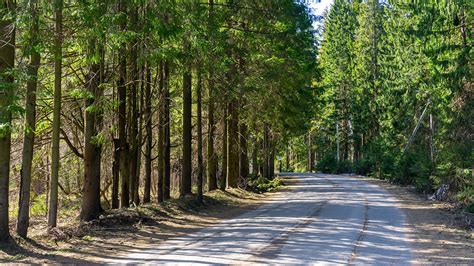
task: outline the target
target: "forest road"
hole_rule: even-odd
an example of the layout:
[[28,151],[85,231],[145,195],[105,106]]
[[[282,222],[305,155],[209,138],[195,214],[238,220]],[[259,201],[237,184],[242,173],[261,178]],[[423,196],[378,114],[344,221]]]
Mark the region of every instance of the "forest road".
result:
[[259,208],[192,234],[171,238],[158,245],[143,249],[131,250],[126,256],[109,262],[114,263],[211,264],[389,264],[403,265],[410,264],[411,254],[409,231],[404,214],[398,206],[397,200],[382,188],[353,177],[337,175],[313,174],[285,174],[285,182],[289,188],[280,192]]

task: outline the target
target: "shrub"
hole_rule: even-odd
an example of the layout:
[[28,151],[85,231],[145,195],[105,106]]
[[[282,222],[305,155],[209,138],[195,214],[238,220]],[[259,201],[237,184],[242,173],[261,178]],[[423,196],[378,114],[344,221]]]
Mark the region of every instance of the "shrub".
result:
[[248,184],[247,189],[248,189],[255,192],[261,193],[273,191],[277,189],[283,185],[283,181],[279,178],[275,178],[270,180],[263,177],[258,177],[258,178],[251,180],[248,181]]

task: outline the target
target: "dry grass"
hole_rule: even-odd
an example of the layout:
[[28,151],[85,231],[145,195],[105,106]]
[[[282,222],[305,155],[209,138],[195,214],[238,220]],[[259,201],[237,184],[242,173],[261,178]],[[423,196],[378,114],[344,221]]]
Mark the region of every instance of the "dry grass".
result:
[[77,218],[77,211],[71,211],[68,217],[63,217],[57,229],[48,231],[45,220],[37,219],[33,221],[29,233],[30,239],[26,240],[16,237],[7,245],[0,246],[0,263],[58,263],[89,264],[98,263],[137,247],[153,245],[170,237],[186,234],[214,224],[223,219],[234,217],[247,210],[255,208],[270,194],[257,194],[239,189],[232,189],[225,192],[221,191],[215,191],[205,194],[203,205],[198,203],[194,197],[188,197],[184,199],[173,199],[162,204],[148,204],[123,210],[109,210],[97,220],[87,223],[80,223]]

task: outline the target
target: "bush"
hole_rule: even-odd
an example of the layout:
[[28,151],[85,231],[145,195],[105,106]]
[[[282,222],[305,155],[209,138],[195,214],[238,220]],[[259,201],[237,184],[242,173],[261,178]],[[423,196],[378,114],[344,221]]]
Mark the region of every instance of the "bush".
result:
[[474,203],[471,203],[466,209],[467,212],[472,213],[474,214]]
[[338,168],[337,161],[335,157],[330,154],[326,154],[318,163],[316,167],[317,169],[318,170],[324,173],[336,173]]
[[282,179],[276,178],[270,180],[263,177],[258,177],[258,178],[251,180],[248,181],[248,184],[247,189],[249,189],[252,191],[260,193],[268,192],[273,191],[277,189],[283,185]]
[[363,158],[363,159],[355,161],[353,165],[354,172],[359,175],[364,175],[364,176],[368,175],[373,171],[375,164],[373,161],[365,158]]

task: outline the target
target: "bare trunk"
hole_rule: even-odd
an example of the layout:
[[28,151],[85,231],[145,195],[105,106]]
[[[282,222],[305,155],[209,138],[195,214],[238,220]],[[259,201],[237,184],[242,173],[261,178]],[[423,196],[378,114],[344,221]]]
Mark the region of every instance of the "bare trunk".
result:
[[[223,121],[222,120],[223,125],[222,126],[223,130],[222,139],[222,171],[219,184],[220,186],[218,187],[222,190],[225,190],[226,186],[227,176],[227,129],[228,122],[227,121],[227,108],[224,108]],[[224,103],[224,107],[225,105],[227,103]]]
[[264,127],[263,142],[263,163],[262,176],[267,179],[270,178],[269,173],[269,132],[268,127],[265,123]]
[[203,199],[203,158],[202,153],[203,149],[202,132],[202,76],[200,71],[198,74],[197,86],[196,90],[197,98],[197,154],[198,165],[197,170],[197,180],[198,198],[198,202],[202,203]]
[[213,74],[212,76],[213,71],[209,74],[208,85],[208,131],[207,154],[207,177],[208,189],[209,191],[213,190],[217,188],[217,176],[216,161],[217,161],[215,152],[214,147],[215,129],[214,114],[214,87]]
[[55,0],[54,4],[55,8],[55,29],[54,52],[55,61],[54,62],[54,91],[53,110],[52,151],[51,168],[50,191],[48,213],[48,227],[56,227],[57,223],[58,195],[59,167],[60,152],[59,148],[60,134],[60,121],[61,99],[62,64],[62,18],[63,0]]
[[259,169],[258,162],[258,147],[259,143],[256,137],[252,137],[253,141],[252,158],[252,173],[255,177],[258,176]]
[[157,202],[163,202],[164,198],[164,191],[163,187],[165,176],[165,172],[164,170],[165,166],[164,155],[165,157],[164,148],[164,124],[166,119],[164,116],[164,106],[163,102],[165,98],[165,94],[163,86],[164,86],[164,75],[163,64],[164,63],[160,62],[158,67],[159,77],[159,106],[158,108],[159,112],[158,117],[159,115],[158,134],[158,154],[157,158],[158,162],[157,161],[158,168],[157,197]]
[[[211,65],[211,69],[209,70],[208,83],[208,130],[207,153],[207,182],[209,191],[213,190],[217,188],[217,160],[214,148],[215,129],[214,112],[215,91],[214,80],[214,70]],[[210,28],[209,27],[210,36],[215,29],[214,26],[214,0],[209,0],[209,22]]]
[[[30,193],[32,169],[32,164],[34,144],[36,115],[36,101],[37,79],[38,70],[40,63],[40,55],[37,50],[33,49],[30,55],[30,62],[27,71],[30,78],[27,82],[25,117],[25,130],[22,155],[22,163],[21,174],[20,193],[17,226],[17,232],[19,236],[26,238],[29,224]],[[32,23],[30,28],[31,46],[35,48],[38,44],[38,37],[39,25],[37,1],[33,0],[28,3],[29,5]]]
[[[146,140],[145,147],[145,174],[144,195],[143,202],[148,204],[151,200],[151,188],[152,166],[152,143],[153,139],[152,132],[152,123],[151,100],[151,67],[147,61],[146,70],[145,101],[145,108],[144,106],[145,114]],[[159,104],[162,105],[162,103]]]
[[170,199],[170,193],[171,181],[170,177],[171,173],[171,167],[170,150],[171,146],[170,137],[170,101],[169,80],[170,74],[168,61],[165,60],[164,65],[164,104],[163,102],[164,108],[163,114],[164,120],[164,131],[163,142],[164,148],[163,146],[164,152],[164,173],[163,196],[164,200]]
[[119,179],[120,157],[120,144],[119,139],[114,139],[113,142],[114,146],[114,150],[113,153],[114,159],[112,169],[112,173],[113,177],[112,182],[112,200],[111,206],[112,204],[112,209],[116,209],[119,208],[119,186],[120,186],[119,182],[120,178]]
[[[192,127],[191,123],[192,113],[192,78],[190,62],[187,62],[185,68],[183,75],[183,127],[182,138],[183,144],[182,151],[183,155],[182,164],[182,173],[180,185],[180,197],[183,197],[187,194],[191,194],[192,160],[191,156],[192,152]],[[184,48],[185,54],[189,52],[190,48],[189,41],[185,40],[184,44]]]
[[[119,129],[120,157],[120,164],[119,168],[121,183],[121,195],[120,204],[122,208],[129,207],[130,202],[129,191],[130,188],[129,183],[130,174],[129,165],[129,149],[127,141],[126,122],[126,115],[127,105],[126,101],[127,91],[125,81],[127,75],[126,48],[126,43],[122,43],[119,52],[119,70],[118,93],[118,99],[119,103],[118,110],[119,121],[118,125]],[[127,10],[127,1],[121,0],[119,3],[119,11],[126,14]],[[126,29],[126,20],[124,19],[120,25],[120,29],[123,33]]]
[[247,140],[248,138],[248,131],[247,126],[245,123],[241,123],[240,126],[240,177],[244,179],[248,177],[249,173],[249,169],[248,150]]
[[239,176],[239,145],[238,122],[238,114],[237,101],[234,99],[232,99],[228,106],[229,110],[229,114],[228,137],[227,146],[228,144],[227,177],[227,188],[235,188],[238,186]]
[[[100,205],[100,143],[96,143],[94,140],[98,133],[97,127],[98,118],[100,110],[97,106],[99,104],[100,96],[99,89],[100,65],[96,63],[91,64],[88,76],[87,86],[88,94],[94,96],[85,98],[85,107],[84,144],[84,171],[83,196],[81,208],[80,219],[84,221],[89,221],[98,218],[101,210]],[[89,40],[89,56],[92,57],[98,53],[97,44],[94,38]]]
[[[0,45],[0,83],[1,87],[0,94],[0,124],[5,125],[10,124],[12,117],[9,107],[11,103],[14,92],[13,87],[14,77],[8,74],[14,66],[15,56],[15,32],[12,28],[13,22],[11,19],[12,16],[5,16],[9,12],[14,12],[15,8],[15,1],[7,0],[0,3],[0,40],[3,45]],[[4,242],[8,241],[10,236],[9,231],[9,186],[11,139],[11,130],[8,128],[0,132],[0,242]]]
[[[136,206],[139,204],[138,186],[138,174],[137,176],[139,147],[138,142],[138,107],[137,103],[138,99],[138,69],[137,65],[138,51],[138,40],[134,39],[130,44],[129,48],[130,52],[129,64],[130,70],[129,84],[130,84],[129,106],[128,119],[129,125],[128,129],[130,134],[128,135],[130,148],[130,161],[129,159],[130,167],[130,198]],[[135,9],[131,11],[131,26],[133,30],[137,30],[138,16],[138,11]]]

